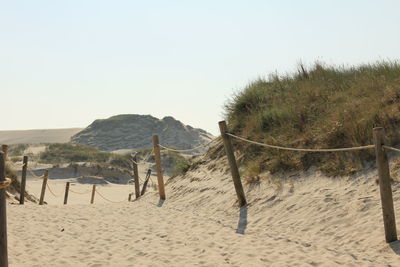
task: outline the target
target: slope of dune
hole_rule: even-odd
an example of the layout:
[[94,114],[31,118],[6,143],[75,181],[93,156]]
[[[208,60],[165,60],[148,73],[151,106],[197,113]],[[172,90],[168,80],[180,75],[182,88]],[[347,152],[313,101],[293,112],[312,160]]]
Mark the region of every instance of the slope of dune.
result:
[[[151,190],[139,200],[129,203],[125,200],[130,186],[118,185],[104,185],[99,187],[103,194],[123,203],[108,203],[97,196],[94,206],[88,204],[89,196],[69,196],[75,200],[66,206],[60,205],[63,200],[48,196],[51,205],[41,206],[30,204],[24,206],[8,205],[9,231],[9,249],[11,266],[344,266],[396,266],[400,261],[400,243],[396,242],[389,245],[385,243],[378,187],[375,182],[377,170],[369,169],[354,176],[334,179],[326,177],[314,170],[291,175],[277,175],[263,174],[259,181],[244,185],[249,205],[243,209],[238,208],[233,185],[224,158],[206,163],[182,176],[170,179],[166,185],[167,201],[160,202],[156,191]],[[394,181],[393,186],[396,213],[400,215],[400,184]],[[54,192],[62,192],[65,180],[58,184],[53,179],[52,183]],[[74,190],[82,192],[88,189],[88,185],[74,184]],[[145,169],[140,171],[143,178]],[[37,182],[36,189],[41,185]],[[399,221],[396,226],[400,229]]]
[[0,144],[9,144],[7,145],[16,144],[26,144],[49,143],[64,143],[69,142],[71,137],[82,130],[82,128],[67,128],[63,129],[48,129],[26,130],[20,130],[0,131]]

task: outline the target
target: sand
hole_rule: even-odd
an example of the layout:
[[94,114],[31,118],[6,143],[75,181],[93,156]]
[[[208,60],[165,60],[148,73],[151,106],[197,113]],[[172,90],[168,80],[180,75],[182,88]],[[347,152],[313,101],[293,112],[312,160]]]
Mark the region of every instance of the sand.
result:
[[[46,197],[50,205],[40,206],[30,203],[24,206],[8,205],[9,266],[400,266],[400,242],[385,244],[378,186],[375,184],[376,170],[368,170],[352,177],[336,179],[328,178],[312,170],[292,177],[280,176],[282,183],[273,182],[276,177],[265,174],[258,183],[246,184],[245,189],[249,204],[247,208],[238,209],[231,177],[221,162],[211,162],[185,176],[171,179],[166,186],[167,201],[160,203],[156,191],[150,191],[138,201],[116,204],[104,202],[96,196],[95,204],[89,205],[89,194],[79,199],[77,195],[71,195],[70,204],[66,206],[61,205],[62,198]],[[109,184],[100,187],[100,191],[114,200],[123,200],[133,186]],[[393,185],[396,211],[400,217],[400,184],[396,181]],[[50,180],[55,191],[62,192],[66,179]],[[83,191],[91,187],[84,184],[76,184],[73,189]],[[31,191],[38,187],[30,181]]]
[[84,128],[67,128],[63,129],[49,129],[27,130],[20,130],[0,131],[0,144],[9,144],[7,145],[16,144],[27,144],[50,143],[62,143],[69,142],[71,137],[82,130]]

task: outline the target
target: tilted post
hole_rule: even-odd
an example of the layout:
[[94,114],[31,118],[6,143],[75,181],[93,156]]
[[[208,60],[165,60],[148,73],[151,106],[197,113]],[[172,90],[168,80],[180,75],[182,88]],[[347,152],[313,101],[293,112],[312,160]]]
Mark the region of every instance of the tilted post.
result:
[[140,185],[138,169],[137,160],[137,156],[136,154],[132,156],[133,162],[133,167],[135,186],[135,194],[136,198],[139,198],[140,196]]
[[92,191],[90,204],[93,204],[94,203],[94,199],[96,190],[96,185],[93,185]]
[[225,121],[219,121],[219,126],[224,145],[230,168],[233,181],[240,207],[244,206],[247,204],[241,180],[233,150],[230,138],[231,137],[226,134],[228,132],[227,130],[227,126]]
[[385,133],[383,127],[378,127],[373,129],[373,133],[375,146],[376,162],[378,170],[380,193],[381,201],[385,234],[386,242],[389,243],[393,242],[397,240],[397,234],[393,200],[390,177],[390,173],[389,164],[388,160],[387,155],[383,147],[385,144]]
[[39,205],[43,205],[44,204],[44,200],[47,183],[48,177],[48,170],[45,170],[45,172],[43,176],[43,180],[41,192],[40,198]]
[[28,156],[24,156],[23,159],[23,164],[21,178],[20,198],[20,204],[23,205],[24,203],[25,198],[26,180],[28,160]]
[[128,198],[128,202],[131,202],[132,193],[129,193]]
[[158,187],[159,191],[160,199],[165,200],[166,198],[165,192],[163,175],[161,163],[161,157],[159,143],[159,138],[156,134],[154,137],[153,135],[153,141],[154,151],[156,166],[157,173]]
[[[7,216],[6,209],[6,189],[4,188],[0,190],[0,266],[3,267],[8,267],[8,258],[7,237],[7,223],[6,214]],[[0,152],[0,182],[4,182],[6,177],[5,176],[5,157],[3,152]]]
[[64,199],[64,203],[62,204],[66,205],[67,204],[69,192],[70,182],[66,182],[65,194]]

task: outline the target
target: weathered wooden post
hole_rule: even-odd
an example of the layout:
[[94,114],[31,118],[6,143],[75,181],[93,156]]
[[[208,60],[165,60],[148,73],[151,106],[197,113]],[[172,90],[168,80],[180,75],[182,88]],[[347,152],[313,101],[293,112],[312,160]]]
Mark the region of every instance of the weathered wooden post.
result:
[[48,170],[45,170],[45,172],[43,176],[43,180],[41,192],[40,198],[39,205],[43,205],[44,204],[44,200],[47,183],[48,177]]
[[385,236],[387,243],[393,242],[397,240],[397,234],[395,217],[393,199],[390,178],[390,173],[389,164],[388,160],[387,155],[383,147],[385,144],[385,133],[383,127],[378,127],[373,129],[373,133],[375,146],[376,162],[378,170],[379,181],[381,202],[382,207]]
[[144,195],[146,191],[147,186],[151,175],[151,169],[148,169],[146,176],[146,178],[141,191],[141,195]]
[[8,159],[8,145],[2,145],[2,150],[4,154],[4,161],[6,162]]
[[128,198],[128,202],[131,202],[132,193],[129,193]]
[[[0,192],[0,266],[3,267],[8,267],[8,256],[7,239],[7,235],[6,202],[6,189],[1,187]],[[0,152],[0,183],[2,183],[6,180],[5,173],[5,157],[3,152]]]
[[136,154],[132,156],[133,162],[134,182],[135,180],[135,194],[136,198],[139,198],[140,196],[140,185],[138,169],[137,160],[137,156]]
[[240,176],[236,162],[230,138],[231,137],[226,134],[228,132],[227,130],[227,126],[225,121],[219,121],[219,126],[225,149],[229,164],[233,181],[236,192],[239,202],[240,207],[244,206],[247,204],[246,200],[245,195],[241,181]]
[[94,199],[96,190],[96,185],[93,185],[92,191],[90,204],[93,204],[94,203]]
[[64,199],[64,205],[65,205],[67,204],[69,192],[70,182],[66,182],[65,194]]
[[154,153],[155,157],[157,174],[158,186],[159,191],[160,199],[165,200],[166,198],[164,184],[162,168],[161,163],[161,157],[159,143],[159,138],[156,134],[153,138]]
[[24,156],[23,159],[23,164],[21,178],[20,198],[20,204],[23,205],[24,203],[25,195],[26,183],[26,179],[28,160],[28,156]]

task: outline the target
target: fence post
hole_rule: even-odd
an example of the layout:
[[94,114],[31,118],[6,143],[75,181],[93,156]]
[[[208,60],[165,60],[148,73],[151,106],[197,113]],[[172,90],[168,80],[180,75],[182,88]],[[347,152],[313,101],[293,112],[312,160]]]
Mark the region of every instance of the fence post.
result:
[[157,174],[158,186],[159,191],[160,199],[165,200],[166,198],[165,192],[163,175],[161,163],[161,157],[159,143],[159,137],[156,135],[154,135],[153,138],[153,142],[154,150],[156,165]]
[[397,240],[397,234],[395,218],[394,208],[390,177],[390,173],[389,164],[388,160],[387,155],[383,147],[385,139],[385,133],[383,127],[378,127],[373,129],[373,133],[375,146],[376,162],[378,170],[380,193],[383,216],[385,234],[386,242],[388,243],[393,242]]
[[93,204],[94,203],[94,199],[96,190],[96,185],[93,185],[92,191],[90,204]]
[[[3,267],[8,267],[8,258],[7,239],[7,235],[6,202],[6,189],[4,188],[5,189],[0,189],[0,266]],[[5,157],[3,152],[0,152],[0,182],[6,181],[5,180]]]
[[25,197],[26,179],[28,160],[28,156],[24,156],[23,159],[23,164],[21,178],[20,198],[20,204],[23,205],[24,203]]
[[43,205],[44,204],[44,200],[47,183],[48,177],[48,170],[45,170],[45,173],[44,173],[42,186],[40,198],[39,205]]
[[4,154],[4,161],[6,162],[8,159],[8,145],[2,145],[2,150]]
[[134,174],[135,188],[135,194],[136,198],[139,198],[140,196],[140,184],[138,170],[137,160],[137,156],[136,154],[132,156],[133,160],[133,170]]
[[65,194],[64,199],[64,205],[65,205],[67,204],[69,192],[70,182],[66,182]]
[[225,121],[219,121],[219,126],[224,145],[229,164],[234,185],[239,202],[240,207],[244,206],[247,204],[246,200],[245,195],[241,181],[240,176],[236,162],[230,138],[226,133],[228,132],[227,130],[227,126]]

